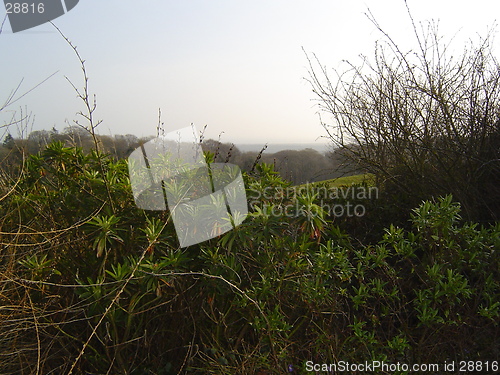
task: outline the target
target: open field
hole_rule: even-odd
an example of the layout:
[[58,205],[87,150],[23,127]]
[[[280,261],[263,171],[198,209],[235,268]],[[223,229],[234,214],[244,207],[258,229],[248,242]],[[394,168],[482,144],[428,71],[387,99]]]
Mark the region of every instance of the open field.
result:
[[[374,185],[375,180],[375,176],[372,174],[359,174],[357,175],[347,176],[311,183],[309,185],[323,184],[327,184],[331,187],[335,187],[348,186],[355,184],[361,184],[366,182],[369,185]],[[298,186],[304,186],[304,184]]]

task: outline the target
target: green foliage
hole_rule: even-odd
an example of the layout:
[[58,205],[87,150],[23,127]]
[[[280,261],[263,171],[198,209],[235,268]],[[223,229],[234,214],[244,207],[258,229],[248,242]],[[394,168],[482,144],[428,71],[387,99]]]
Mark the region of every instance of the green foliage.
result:
[[103,253],[109,246],[113,245],[113,242],[118,242],[123,243],[123,239],[117,234],[114,228],[119,221],[119,219],[113,215],[109,216],[102,217],[98,216],[94,216],[87,224],[92,225],[98,228],[98,233],[94,241],[94,247],[97,253],[97,257],[100,257]]
[[[66,374],[80,353],[74,373],[175,374],[179,373],[220,374],[282,374],[291,366],[305,375],[305,362],[332,363],[340,359],[354,363],[370,360],[413,363],[435,363],[451,359],[491,360],[498,356],[500,301],[500,225],[485,227],[460,221],[460,207],[450,196],[423,203],[412,212],[409,230],[391,225],[378,240],[366,245],[341,229],[347,222],[356,223],[357,218],[336,218],[326,212],[320,200],[320,191],[312,187],[290,197],[282,193],[289,185],[268,164],[257,164],[255,174],[245,176],[251,212],[243,224],[222,236],[185,249],[179,248],[168,212],[144,212],[134,207],[124,161],[116,162],[99,153],[51,144],[42,152],[29,158],[19,183],[3,200],[0,209],[2,220],[0,265],[2,278],[0,321],[0,350],[3,356],[0,373],[32,373],[38,363],[42,374],[53,370]],[[36,342],[40,350],[31,350]]]

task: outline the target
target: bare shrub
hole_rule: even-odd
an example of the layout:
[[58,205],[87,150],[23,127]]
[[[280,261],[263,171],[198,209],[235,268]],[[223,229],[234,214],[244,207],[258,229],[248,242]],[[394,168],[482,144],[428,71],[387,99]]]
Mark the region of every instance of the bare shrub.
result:
[[406,197],[411,207],[427,197],[451,193],[462,203],[465,215],[472,219],[494,220],[499,218],[500,206],[498,177],[500,173],[499,152],[500,117],[500,67],[491,47],[493,38],[492,31],[476,43],[470,41],[460,56],[452,55],[452,42],[446,42],[440,35],[436,23],[428,22],[417,26],[409,13],[417,45],[416,50],[404,50],[387,34],[370,13],[368,17],[383,35],[383,40],[377,43],[373,59],[364,58],[359,66],[348,62],[348,69],[343,72],[333,70],[333,74],[320,64],[316,56],[309,58],[310,74],[309,81],[317,98],[320,111],[331,116],[331,123],[323,123],[333,144],[369,172],[374,173],[387,190]]

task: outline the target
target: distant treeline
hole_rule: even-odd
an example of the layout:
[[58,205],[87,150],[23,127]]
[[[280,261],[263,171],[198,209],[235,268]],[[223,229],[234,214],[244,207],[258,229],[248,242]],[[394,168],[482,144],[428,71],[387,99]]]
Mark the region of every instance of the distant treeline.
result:
[[[227,162],[238,165],[243,171],[252,171],[257,163],[269,163],[274,165],[281,177],[295,184],[320,181],[363,172],[350,163],[343,152],[336,150],[322,153],[310,148],[302,150],[284,150],[274,153],[265,152],[265,145],[260,152],[252,151],[243,152],[236,145],[229,143],[224,143],[211,139],[203,140],[202,146],[203,150],[214,154],[216,162]],[[76,146],[88,151],[96,147],[95,141],[90,133],[81,127],[71,126],[60,132],[56,129],[32,131],[26,138],[14,138],[10,133],[5,137],[3,142],[0,146],[0,164],[4,171],[20,165],[25,155],[36,154],[52,142],[61,141],[67,146]],[[104,135],[97,135],[98,148],[116,159],[125,159],[138,147],[152,139],[154,136],[140,137],[130,134],[112,136]]]

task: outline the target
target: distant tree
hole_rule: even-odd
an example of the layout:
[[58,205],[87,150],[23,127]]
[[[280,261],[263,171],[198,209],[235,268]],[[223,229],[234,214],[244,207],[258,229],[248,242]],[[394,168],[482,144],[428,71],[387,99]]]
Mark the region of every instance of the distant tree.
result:
[[40,148],[50,143],[52,136],[52,134],[46,130],[41,130],[37,131],[32,131],[28,136],[28,140],[34,143]]
[[116,158],[120,159],[127,158],[139,145],[139,140],[135,135],[127,134],[125,135],[116,135],[114,136],[112,149],[110,151]]
[[332,169],[331,164],[325,156],[314,149],[308,148],[302,150],[284,150],[271,154],[263,155],[262,162],[273,164],[281,177],[295,184],[300,184],[327,179],[331,177]]
[[228,162],[233,162],[241,155],[241,151],[233,144],[229,143],[223,143],[219,141],[211,139],[203,140],[202,147],[203,151],[209,151],[215,154],[215,161],[219,163]]
[[247,152],[242,152],[239,156],[235,158],[234,163],[238,165],[243,171],[247,171],[247,172],[251,170],[258,155],[258,152],[252,151],[245,151]]
[[84,128],[80,126],[71,125],[73,126],[68,126],[64,128],[63,133],[64,134],[69,135],[75,137],[83,138],[87,138],[91,136],[87,129]]
[[13,137],[9,132],[4,139],[3,144],[3,146],[7,148],[7,149],[11,149],[14,147],[15,141]]

